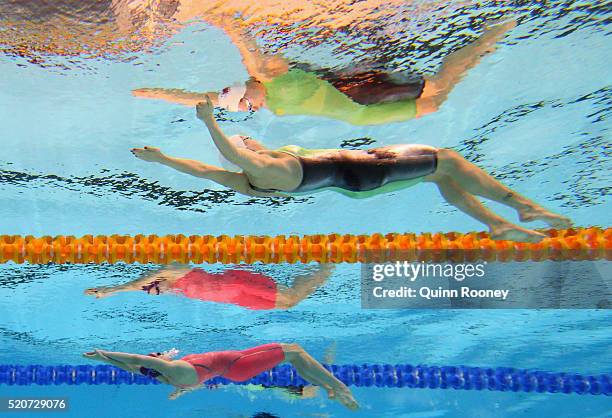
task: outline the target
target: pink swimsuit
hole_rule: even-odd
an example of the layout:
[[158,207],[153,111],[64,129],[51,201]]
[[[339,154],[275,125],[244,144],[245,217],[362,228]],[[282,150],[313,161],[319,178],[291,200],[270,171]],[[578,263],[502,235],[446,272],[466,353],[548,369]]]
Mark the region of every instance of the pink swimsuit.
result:
[[173,283],[172,290],[187,297],[208,301],[233,304],[255,310],[267,310],[274,309],[276,305],[277,286],[274,280],[262,274],[245,270],[227,270],[222,273],[209,273],[200,269],[194,269]]
[[200,383],[217,376],[221,376],[234,381],[245,381],[257,375],[274,367],[286,359],[283,350],[280,344],[276,343],[271,343],[240,351],[228,351],[212,352],[188,355],[180,359],[189,363],[195,368]]

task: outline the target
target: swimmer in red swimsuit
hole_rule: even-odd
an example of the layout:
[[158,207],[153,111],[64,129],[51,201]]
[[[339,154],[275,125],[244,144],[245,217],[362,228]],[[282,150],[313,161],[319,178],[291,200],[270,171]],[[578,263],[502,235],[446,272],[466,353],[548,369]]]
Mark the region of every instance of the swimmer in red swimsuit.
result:
[[105,362],[125,370],[151,377],[161,382],[175,386],[176,390],[170,395],[170,399],[175,399],[186,392],[201,387],[204,382],[218,376],[237,382],[245,381],[286,361],[294,366],[300,376],[309,382],[325,389],[330,399],[336,400],[348,408],[355,409],[359,407],[348,388],[313,358],[298,344],[287,344],[271,343],[244,350],[212,352],[187,355],[178,360],[174,360],[161,353],[145,355],[107,351],[98,349],[83,354],[84,358]]
[[271,277],[251,270],[235,269],[229,269],[219,273],[207,272],[201,269],[194,269],[184,266],[172,266],[163,268],[126,284],[112,287],[98,287],[85,290],[85,294],[92,295],[101,298],[120,292],[135,291],[143,291],[150,295],[171,294],[178,294],[191,298],[214,302],[232,304],[249,309],[256,310],[288,309],[295,306],[310,295],[318,288],[326,282],[334,268],[333,264],[325,264],[318,266],[316,271],[301,275],[295,277],[290,288],[276,283]]

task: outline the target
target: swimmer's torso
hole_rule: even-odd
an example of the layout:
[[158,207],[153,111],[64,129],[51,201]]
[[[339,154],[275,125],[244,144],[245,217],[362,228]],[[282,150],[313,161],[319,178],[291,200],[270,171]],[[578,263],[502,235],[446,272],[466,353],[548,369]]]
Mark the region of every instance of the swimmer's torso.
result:
[[278,115],[303,115],[322,116],[341,120],[358,125],[377,124],[408,120],[416,116],[416,100],[410,99],[394,102],[366,105],[362,105],[353,101],[346,95],[339,91],[330,83],[321,79],[314,74],[297,69],[292,69],[286,73],[271,80],[263,83],[266,89],[266,106],[274,113]]
[[[294,193],[310,193],[327,189],[332,189],[354,198],[368,197],[377,194],[389,192],[411,186],[419,182],[426,176],[434,172],[437,165],[437,150],[430,146],[405,144],[364,150],[352,150],[326,149],[308,150],[295,145],[285,146],[273,152],[278,153],[286,153],[298,161],[301,169],[299,185],[287,192]],[[256,190],[265,190],[258,187],[252,186]],[[268,188],[264,191],[273,191]]]

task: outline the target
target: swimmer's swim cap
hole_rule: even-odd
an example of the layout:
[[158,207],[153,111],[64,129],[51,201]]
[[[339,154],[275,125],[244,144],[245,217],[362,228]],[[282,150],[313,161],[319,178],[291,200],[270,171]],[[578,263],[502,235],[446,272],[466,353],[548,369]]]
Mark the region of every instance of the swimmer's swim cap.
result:
[[[243,169],[229,161],[219,152],[219,160],[222,167],[229,171],[237,172],[241,172]],[[244,139],[248,137],[241,135],[233,135],[228,138],[233,145],[239,148],[247,148],[246,144],[244,143]]]
[[238,112],[240,102],[246,93],[247,87],[243,84],[237,84],[230,87],[224,88],[218,97],[218,105],[232,112]]

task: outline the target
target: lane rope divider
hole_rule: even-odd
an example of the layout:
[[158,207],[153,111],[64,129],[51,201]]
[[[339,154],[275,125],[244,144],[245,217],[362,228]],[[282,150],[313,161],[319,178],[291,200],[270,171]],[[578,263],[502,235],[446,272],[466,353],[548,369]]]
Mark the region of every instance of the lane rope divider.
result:
[[[538,371],[505,367],[485,368],[462,366],[447,366],[372,364],[361,365],[323,365],[346,385],[360,387],[386,387],[473,390],[577,394],[610,396],[612,392],[612,374],[593,375],[584,375],[572,373]],[[0,365],[0,385],[97,385],[153,385],[162,383],[149,377],[136,374],[108,365],[60,365],[54,366],[32,365]],[[281,365],[243,382],[234,382],[218,376],[204,383],[210,386],[232,384],[244,385],[249,384],[278,387],[299,386],[309,385],[291,365]]]
[[75,264],[94,263],[148,263],[165,264],[174,262],[185,263],[284,263],[310,262],[339,263],[402,261],[498,261],[589,260],[612,259],[612,228],[589,227],[563,230],[546,230],[547,237],[538,243],[533,243],[493,240],[485,232],[457,233],[398,233],[363,235],[340,234],[257,236],[168,235],[164,236],[150,235],[86,235],[81,237],[67,236],[41,236],[0,235],[0,263],[71,263]]

